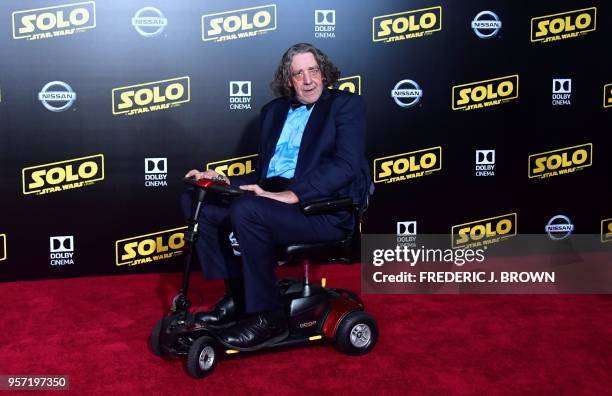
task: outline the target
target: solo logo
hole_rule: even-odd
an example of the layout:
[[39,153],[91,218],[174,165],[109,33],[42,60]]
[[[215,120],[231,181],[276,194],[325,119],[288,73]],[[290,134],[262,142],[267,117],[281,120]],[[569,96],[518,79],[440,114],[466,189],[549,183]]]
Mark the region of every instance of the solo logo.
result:
[[592,165],[592,143],[589,143],[580,145],[529,155],[528,162],[528,178],[544,178],[566,174],[575,172],[575,171]]
[[452,87],[452,110],[470,110],[493,106],[501,104],[517,98],[519,94],[519,75],[511,75],[497,78],[458,85]]
[[238,39],[253,37],[276,29],[276,4],[260,6],[205,15],[202,16],[202,41],[208,41],[220,42]]
[[145,7],[138,10],[132,19],[132,25],[138,33],[144,37],[154,37],[161,34],[167,25],[168,21],[160,10],[153,7]]
[[439,146],[380,158],[374,160],[374,183],[392,183],[411,179],[427,175],[442,169],[442,147]]
[[59,266],[70,265],[74,264],[74,236],[51,236],[50,239],[50,266]]
[[114,115],[132,115],[155,111],[168,109],[190,101],[190,76],[186,76],[171,79],[115,88],[112,91],[112,106]]
[[497,243],[503,240],[517,235],[517,213],[511,213],[494,217],[452,226],[451,230],[452,248],[469,248],[480,247],[490,244]]
[[167,158],[145,158],[145,187],[156,187],[167,186]]
[[[53,81],[46,84],[37,95],[39,100],[47,110],[54,112],[61,112],[66,110],[72,106],[78,96],[71,87],[67,83],[60,81]],[[52,90],[51,87],[60,87],[60,90]]]
[[560,40],[574,38],[592,31],[596,31],[596,18],[597,10],[595,6],[594,7],[537,17],[531,19],[531,42],[541,42],[543,43]]
[[211,162],[205,165],[207,170],[213,170],[218,173],[225,176],[240,176],[249,174],[255,171],[255,166],[254,162],[257,154],[234,158],[215,162]]
[[336,17],[335,10],[315,10],[315,38],[335,38],[335,15]]
[[392,42],[415,38],[419,38],[442,30],[442,6],[427,8],[373,17],[372,22],[373,42],[383,42],[387,43]]
[[476,150],[475,169],[475,176],[482,177],[491,176],[495,176],[495,150]]
[[251,81],[229,81],[229,88],[230,91],[229,96],[229,106],[230,110],[251,110]]
[[116,266],[122,266],[126,265],[131,266],[163,260],[184,254],[182,249],[185,245],[184,236],[184,230],[188,228],[186,226],[173,229],[137,236],[116,241]]
[[39,195],[88,186],[96,182],[104,179],[104,154],[97,154],[91,156],[83,157],[24,168],[22,170],[23,195],[34,194]]
[[0,261],[5,260],[6,260],[7,256],[7,252],[6,241],[7,237],[6,234],[0,234]]
[[69,35],[96,27],[95,1],[84,2],[34,9],[12,12],[13,30],[13,39],[21,39],[36,40]]
[[612,218],[608,218],[601,221],[601,242],[603,243],[612,241]]
[[603,107],[605,108],[612,107],[612,84],[607,84],[605,85],[604,86],[604,90]]
[[350,92],[356,94],[361,95],[361,76],[357,75],[353,76],[350,76],[338,79],[337,88],[338,90],[342,90]]

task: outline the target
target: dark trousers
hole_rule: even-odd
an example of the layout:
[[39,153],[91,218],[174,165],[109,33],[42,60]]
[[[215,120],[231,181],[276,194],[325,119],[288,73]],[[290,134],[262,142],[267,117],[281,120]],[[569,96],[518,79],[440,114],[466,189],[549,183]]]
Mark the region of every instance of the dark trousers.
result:
[[[308,243],[330,241],[342,239],[348,231],[344,228],[336,226],[339,222],[346,223],[346,214],[341,216],[333,215],[305,216],[298,205],[286,204],[267,198],[246,194],[224,202],[218,199],[206,199],[199,218],[198,240],[195,248],[204,276],[208,279],[244,278],[245,313],[253,313],[274,310],[281,308],[280,294],[274,270],[277,265],[276,254],[276,247],[296,243]],[[188,191],[182,195],[181,201],[185,217],[189,217],[194,204],[193,191]],[[232,252],[228,237],[232,229],[240,244],[241,257],[236,257]]]

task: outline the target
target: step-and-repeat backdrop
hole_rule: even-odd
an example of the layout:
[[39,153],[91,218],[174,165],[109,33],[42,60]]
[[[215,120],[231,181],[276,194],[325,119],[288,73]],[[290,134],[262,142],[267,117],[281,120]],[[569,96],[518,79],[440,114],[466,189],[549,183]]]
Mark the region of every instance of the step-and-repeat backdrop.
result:
[[191,168],[209,168],[230,176],[252,172],[256,164],[259,108],[273,98],[269,84],[283,52],[294,43],[309,42],[325,51],[343,72],[338,88],[364,96],[368,113],[368,154],[376,189],[363,226],[364,232],[405,235],[451,233],[458,229],[472,238],[523,233],[601,233],[602,244],[612,239],[610,125],[612,110],[612,72],[609,49],[612,4],[596,1],[371,1],[194,1],[131,0],[127,1],[5,0],[0,3],[0,279],[7,280],[179,270],[184,222],[178,203],[184,173]]

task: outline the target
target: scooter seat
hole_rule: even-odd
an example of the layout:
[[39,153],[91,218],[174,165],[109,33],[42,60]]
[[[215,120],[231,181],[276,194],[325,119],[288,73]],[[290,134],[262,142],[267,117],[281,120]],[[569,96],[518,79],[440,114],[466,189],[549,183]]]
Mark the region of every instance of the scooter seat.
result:
[[329,242],[309,243],[295,244],[283,247],[279,251],[279,260],[290,262],[300,262],[304,260],[327,261],[351,263],[351,254],[353,243],[353,239],[350,235],[341,240]]

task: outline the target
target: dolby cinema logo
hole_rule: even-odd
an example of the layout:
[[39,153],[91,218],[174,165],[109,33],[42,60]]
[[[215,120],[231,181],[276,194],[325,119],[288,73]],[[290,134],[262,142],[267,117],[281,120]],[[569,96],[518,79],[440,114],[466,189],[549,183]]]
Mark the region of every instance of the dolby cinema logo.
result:
[[399,246],[416,247],[417,223],[416,221],[403,221],[401,222],[397,222],[397,245]]
[[50,239],[50,266],[59,266],[70,265],[74,264],[74,236],[51,236]]
[[482,39],[488,39],[496,36],[499,32],[502,26],[502,22],[501,22],[496,14],[491,11],[482,11],[478,13],[471,23],[471,27],[476,35],[478,37]]
[[168,23],[167,19],[159,9],[152,7],[145,7],[138,10],[132,18],[132,25],[139,34],[144,37],[154,37],[160,35],[164,30]]
[[167,187],[167,158],[145,158],[145,170],[144,175],[145,183],[145,187]]
[[553,79],[552,96],[552,105],[555,106],[571,105],[572,83],[571,79]]
[[423,92],[417,83],[412,80],[406,79],[398,82],[394,87],[391,92],[391,96],[397,105],[403,108],[409,108],[415,106],[421,99]]
[[46,84],[38,94],[38,99],[47,110],[54,112],[61,112],[70,108],[75,101],[77,96],[73,89],[66,83],[61,81],[53,81]]
[[335,15],[336,17],[335,10],[315,10],[315,23],[314,30],[315,38],[326,39],[331,38],[335,38],[335,26],[336,22]]
[[495,150],[476,150],[475,169],[475,176],[482,177],[491,176],[495,176]]
[[229,106],[230,110],[251,110],[251,81],[229,81]]

